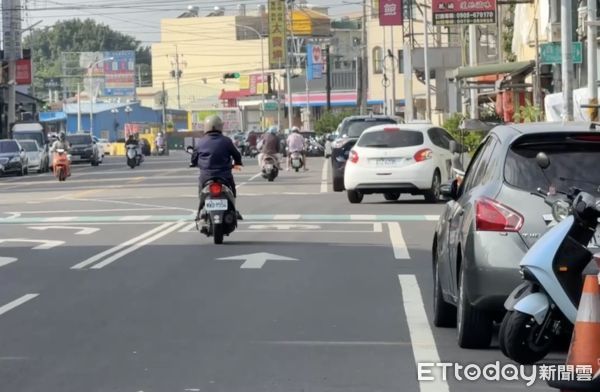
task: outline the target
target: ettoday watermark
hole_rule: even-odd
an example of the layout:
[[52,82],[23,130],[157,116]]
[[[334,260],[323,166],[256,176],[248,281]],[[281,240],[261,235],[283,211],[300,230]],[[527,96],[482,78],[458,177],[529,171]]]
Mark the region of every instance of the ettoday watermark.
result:
[[497,361],[486,365],[474,364],[469,364],[465,365],[457,363],[418,363],[417,368],[418,372],[417,377],[418,381],[433,381],[438,380],[447,381],[451,376],[456,381],[476,381],[480,380],[495,381],[522,381],[528,386],[532,386],[536,381],[540,380],[547,381],[552,379],[554,380],[569,381],[575,380],[580,381],[591,381],[592,377],[592,365],[538,365],[528,366],[509,364],[504,364]]

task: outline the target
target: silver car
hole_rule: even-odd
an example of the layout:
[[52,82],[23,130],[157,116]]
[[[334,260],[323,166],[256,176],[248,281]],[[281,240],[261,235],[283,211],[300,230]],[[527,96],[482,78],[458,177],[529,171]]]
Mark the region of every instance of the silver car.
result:
[[36,171],[39,173],[45,172],[46,163],[48,160],[48,153],[45,148],[41,147],[36,140],[20,140],[19,143],[24,150],[26,155],[28,159],[28,172]]
[[[597,166],[600,161],[600,134],[590,124],[572,123],[537,123],[499,126],[489,133],[477,150],[460,185],[455,181],[446,193],[451,199],[440,217],[433,240],[434,312],[434,324],[439,327],[457,327],[458,345],[465,348],[482,348],[490,345],[494,321],[499,321],[504,313],[503,303],[512,290],[520,283],[519,264],[525,253],[547,229],[552,220],[551,210],[542,199],[532,194],[537,188],[567,190],[574,186],[599,197],[600,173]],[[553,163],[551,169],[544,172],[536,163],[535,156],[541,151],[545,152]]]

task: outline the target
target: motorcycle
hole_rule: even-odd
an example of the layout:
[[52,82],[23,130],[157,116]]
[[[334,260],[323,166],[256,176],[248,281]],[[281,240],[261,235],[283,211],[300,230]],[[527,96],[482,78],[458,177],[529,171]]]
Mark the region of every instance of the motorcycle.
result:
[[[233,194],[226,181],[216,178],[205,183],[201,192],[201,198],[204,202],[204,207],[199,212],[196,224],[202,234],[204,234],[208,237],[213,237],[215,244],[222,244],[225,236],[229,236],[237,227],[237,216]],[[203,225],[199,227],[201,220]]]
[[126,154],[127,160],[127,165],[132,169],[133,169],[141,164],[143,158],[140,154],[139,156],[137,149],[138,149],[135,145],[131,144],[130,144],[126,146],[127,150]]
[[279,168],[277,158],[269,155],[270,156],[265,156],[262,160],[262,177],[266,179],[271,183],[277,177],[279,172]]
[[[522,364],[532,364],[544,358],[550,351],[557,337],[570,330],[575,322],[583,283],[582,273],[585,269],[593,266],[593,255],[588,248],[595,236],[600,216],[600,201],[591,195],[574,188],[566,193],[557,192],[553,189],[545,193],[540,190],[535,194],[545,199],[546,204],[551,205],[554,221],[559,222],[543,235],[528,251],[520,264],[524,282],[513,291],[505,302],[506,314],[501,325],[499,335],[500,348],[506,356]],[[536,158],[542,170],[549,166],[548,156],[541,152]]]
[[53,157],[53,173],[57,178],[61,182],[65,181],[67,177],[71,176],[70,169],[70,158],[67,153],[64,149],[57,149]]
[[299,152],[292,152],[290,156],[292,169],[293,168],[297,173],[304,165],[304,160],[303,155]]
[[166,151],[165,145],[163,144],[158,144],[156,147],[157,155],[161,156],[164,155],[165,155]]

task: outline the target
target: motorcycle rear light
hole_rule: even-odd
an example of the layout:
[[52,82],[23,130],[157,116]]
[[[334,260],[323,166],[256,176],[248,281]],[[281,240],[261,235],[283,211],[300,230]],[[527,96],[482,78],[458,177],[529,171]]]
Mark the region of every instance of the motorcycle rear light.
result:
[[476,201],[475,207],[476,211],[476,231],[483,231],[506,232],[517,232],[523,227],[524,219],[522,215],[508,207],[501,204],[494,200],[487,198],[483,198]]
[[351,150],[350,152],[349,161],[353,163],[357,163],[359,161],[359,157],[355,150]]
[[219,183],[215,183],[217,182],[210,184],[209,189],[210,194],[213,196],[218,196],[221,194],[222,190],[222,185]]
[[414,158],[416,162],[420,162],[431,159],[433,155],[433,153],[431,149],[426,148],[426,149],[419,150],[416,154],[415,152]]

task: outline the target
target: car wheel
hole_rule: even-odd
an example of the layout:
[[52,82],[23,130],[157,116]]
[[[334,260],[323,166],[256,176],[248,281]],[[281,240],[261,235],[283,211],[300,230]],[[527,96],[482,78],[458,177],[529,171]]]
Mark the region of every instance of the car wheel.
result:
[[461,269],[459,277],[459,294],[457,314],[457,325],[458,345],[462,348],[478,349],[489,347],[492,338],[493,326],[493,322],[490,316],[484,311],[477,309],[470,304],[467,298],[464,285],[465,274],[464,269]]
[[361,203],[363,199],[364,195],[361,193],[357,191],[353,190],[348,190],[347,192],[347,196],[350,203],[355,204]]
[[441,177],[439,172],[437,168],[432,179],[432,185],[430,189],[425,192],[425,200],[430,203],[437,203],[440,199],[441,193],[440,189],[441,185]]
[[441,283],[439,275],[439,269],[437,261],[437,257],[434,252],[434,261],[433,265],[434,271],[434,301],[433,306],[434,314],[433,323],[436,327],[447,328],[452,328],[456,327],[457,321],[457,311],[456,307],[446,302],[443,297]]
[[[555,336],[550,330],[546,331],[542,331],[540,325],[534,320],[532,316],[518,311],[508,311],[504,318],[499,338],[502,342],[503,353],[509,358],[521,364],[528,365],[533,364],[544,358],[550,351],[553,345]],[[540,333],[543,334],[540,345],[535,343]]]
[[385,193],[384,196],[385,200],[388,201],[396,201],[399,199],[400,195],[400,193]]
[[344,178],[342,177],[333,176],[333,188],[334,192],[340,192],[344,191]]

